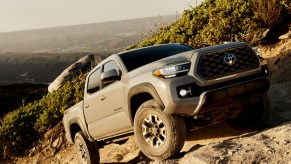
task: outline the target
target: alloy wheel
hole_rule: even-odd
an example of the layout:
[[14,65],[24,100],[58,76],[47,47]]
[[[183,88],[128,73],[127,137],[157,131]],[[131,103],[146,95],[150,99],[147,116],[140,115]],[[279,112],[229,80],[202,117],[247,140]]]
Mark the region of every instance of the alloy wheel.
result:
[[166,128],[164,123],[162,119],[156,115],[155,114],[151,114],[144,118],[142,126],[143,136],[147,144],[154,148],[159,148],[164,145],[165,142],[167,138],[166,137]]

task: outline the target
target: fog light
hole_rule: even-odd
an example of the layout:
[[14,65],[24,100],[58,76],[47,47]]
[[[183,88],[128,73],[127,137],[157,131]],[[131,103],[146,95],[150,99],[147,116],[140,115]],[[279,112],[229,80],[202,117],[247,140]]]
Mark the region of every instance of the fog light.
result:
[[269,70],[267,65],[263,65],[262,68],[262,73],[267,76],[269,75]]
[[185,97],[188,93],[188,91],[184,89],[181,89],[179,92],[180,96]]
[[265,73],[268,74],[268,70],[266,69],[265,68]]

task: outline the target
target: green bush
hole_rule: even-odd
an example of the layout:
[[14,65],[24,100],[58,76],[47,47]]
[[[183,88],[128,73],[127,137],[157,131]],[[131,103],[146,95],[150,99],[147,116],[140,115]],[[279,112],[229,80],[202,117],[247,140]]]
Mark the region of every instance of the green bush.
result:
[[291,11],[291,1],[289,0],[281,0],[280,3],[283,7],[284,8],[290,13]]
[[84,80],[80,81],[76,81],[66,83],[66,84],[56,91],[48,94],[38,101],[29,104],[14,111],[7,114],[0,122],[0,154],[4,157],[20,154],[21,153],[32,144],[33,141],[40,136],[50,128],[57,124],[62,118],[65,110],[82,100],[83,98]]

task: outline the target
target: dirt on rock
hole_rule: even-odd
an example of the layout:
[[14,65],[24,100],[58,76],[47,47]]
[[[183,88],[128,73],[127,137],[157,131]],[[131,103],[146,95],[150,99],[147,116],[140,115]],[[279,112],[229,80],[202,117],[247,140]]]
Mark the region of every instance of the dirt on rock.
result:
[[[216,163],[224,163],[291,163],[291,71],[291,39],[279,42],[276,46],[268,47],[261,47],[263,56],[267,58],[270,68],[270,76],[271,86],[268,94],[271,101],[271,109],[269,117],[264,130],[258,131],[238,131],[231,128],[224,122],[219,124],[206,127],[188,133],[186,142],[180,154],[175,158],[164,161],[152,161],[143,155],[132,137],[123,144],[112,143],[100,149],[101,163],[153,163],[157,164],[162,163]],[[77,164],[78,162],[75,148],[65,140],[63,127],[61,123],[49,131],[41,141],[36,142],[32,149],[23,157],[17,157],[10,162],[14,163],[36,163],[73,163]]]

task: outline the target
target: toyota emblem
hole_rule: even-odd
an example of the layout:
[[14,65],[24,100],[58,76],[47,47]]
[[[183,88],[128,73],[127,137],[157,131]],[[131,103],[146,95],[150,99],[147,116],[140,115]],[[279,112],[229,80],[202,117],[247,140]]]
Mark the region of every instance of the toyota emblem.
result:
[[232,65],[236,62],[237,58],[236,60],[236,55],[232,53],[228,53],[224,55],[223,59],[225,63],[229,65]]

